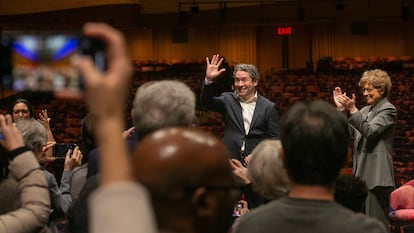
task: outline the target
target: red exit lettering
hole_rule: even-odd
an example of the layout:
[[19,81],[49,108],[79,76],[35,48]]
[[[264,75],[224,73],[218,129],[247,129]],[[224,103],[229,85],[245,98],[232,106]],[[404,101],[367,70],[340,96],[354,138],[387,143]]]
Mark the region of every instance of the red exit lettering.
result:
[[280,35],[291,35],[292,31],[292,27],[278,27],[277,30],[277,34]]

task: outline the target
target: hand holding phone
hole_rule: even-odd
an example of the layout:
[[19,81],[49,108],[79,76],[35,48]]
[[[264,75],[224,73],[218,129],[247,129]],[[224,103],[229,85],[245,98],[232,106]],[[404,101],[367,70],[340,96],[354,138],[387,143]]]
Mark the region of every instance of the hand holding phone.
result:
[[17,91],[21,91],[52,92],[58,95],[62,93],[69,93],[73,95],[79,95],[83,89],[83,80],[79,72],[71,65],[70,61],[75,54],[88,55],[94,60],[96,68],[102,71],[106,69],[105,60],[105,50],[103,42],[77,34],[54,34],[45,32],[34,34],[15,34],[5,35],[1,37],[0,46],[0,74],[5,88]]
[[74,143],[57,143],[53,145],[52,150],[52,154],[54,157],[61,158],[65,158],[68,151],[72,151],[78,146]]
[[[66,154],[64,164],[64,170],[67,171],[71,171],[75,168],[81,165],[83,156],[81,151],[80,151],[78,146],[76,146],[72,149],[69,149],[67,153]],[[69,154],[70,152],[70,156]]]

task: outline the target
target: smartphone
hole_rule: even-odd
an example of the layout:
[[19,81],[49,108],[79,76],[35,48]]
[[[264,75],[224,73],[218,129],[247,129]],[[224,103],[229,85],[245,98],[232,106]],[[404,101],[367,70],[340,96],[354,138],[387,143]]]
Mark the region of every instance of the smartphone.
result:
[[61,158],[65,158],[66,156],[66,154],[70,149],[73,153],[74,148],[78,145],[74,143],[56,143],[52,148],[52,154],[54,157]]
[[80,74],[70,63],[70,58],[76,54],[88,55],[93,58],[96,68],[102,71],[106,69],[105,54],[105,47],[102,41],[77,34],[55,34],[45,32],[36,34],[21,34],[17,33],[2,35],[0,43],[0,73],[2,80],[3,87],[10,90],[19,91],[52,92],[57,93],[61,92],[80,93],[83,88],[83,81]]
[[243,204],[239,202],[235,205],[232,216],[237,218],[238,217],[242,216],[240,214],[240,210],[243,208]]

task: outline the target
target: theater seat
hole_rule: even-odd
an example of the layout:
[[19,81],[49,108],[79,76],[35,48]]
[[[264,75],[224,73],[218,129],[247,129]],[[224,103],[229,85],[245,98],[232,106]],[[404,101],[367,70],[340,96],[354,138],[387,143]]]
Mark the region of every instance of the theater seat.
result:
[[391,193],[390,198],[390,211],[389,215],[390,221],[393,226],[393,232],[404,233],[410,232],[414,232],[414,185],[413,187],[414,180],[411,180],[395,190]]

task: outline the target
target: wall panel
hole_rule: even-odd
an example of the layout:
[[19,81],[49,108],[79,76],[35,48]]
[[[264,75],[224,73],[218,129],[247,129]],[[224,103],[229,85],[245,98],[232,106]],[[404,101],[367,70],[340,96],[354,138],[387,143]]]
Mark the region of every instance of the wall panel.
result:
[[[132,56],[135,60],[169,60],[173,59],[192,60],[202,61],[207,56],[218,53],[226,57],[230,64],[241,63],[251,63],[256,64],[262,73],[272,70],[280,70],[282,61],[281,54],[281,38],[275,35],[275,25],[265,26],[207,26],[188,29],[188,43],[172,43],[172,28],[132,29],[126,31],[129,45]],[[323,56],[340,57],[352,57],[359,56],[367,58],[374,55],[382,57],[393,56],[414,55],[414,29],[409,22],[368,22],[368,35],[351,35],[351,23],[325,23],[309,25],[305,24],[294,26],[294,32],[289,38],[289,69],[305,68],[311,52],[312,59],[315,64]]]

